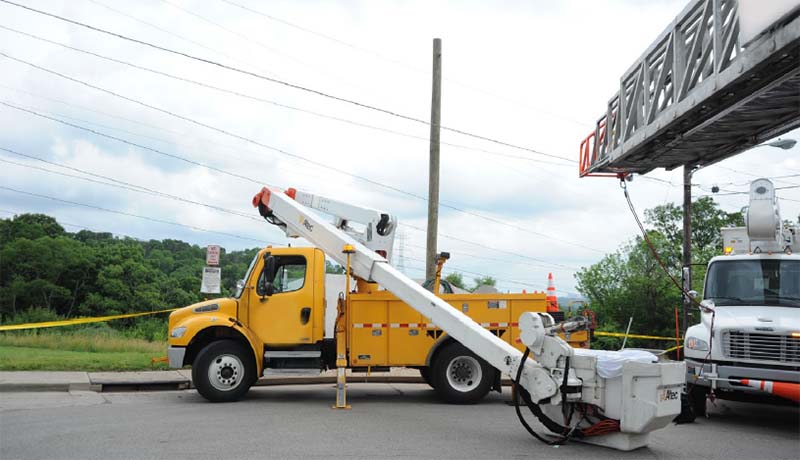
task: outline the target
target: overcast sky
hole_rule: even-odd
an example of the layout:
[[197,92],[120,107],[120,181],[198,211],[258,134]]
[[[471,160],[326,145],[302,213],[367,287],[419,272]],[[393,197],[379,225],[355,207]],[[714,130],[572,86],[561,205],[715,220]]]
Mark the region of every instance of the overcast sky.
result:
[[[542,155],[442,131],[441,202],[439,249],[451,252],[448,269],[496,277],[502,290],[544,289],[548,272],[553,272],[560,293],[575,292],[574,273],[638,235],[616,179],[578,178],[576,161],[580,141],[588,134],[618,86],[620,76],[686,5],[686,0],[528,1],[444,1],[69,0],[18,0],[26,5],[224,64],[420,119],[429,119],[432,38],[443,39],[442,125],[547,153]],[[144,239],[178,238],[199,245],[218,243],[231,250],[287,241],[276,228],[253,219],[258,214],[248,204],[261,183],[301,189],[389,211],[403,222],[394,262],[413,278],[423,277],[425,233],[427,203],[418,196],[427,196],[428,127],[111,37],[0,2],[0,53],[118,94],[124,99],[0,55],[0,101],[124,140],[128,144],[0,104],[0,147],[56,163],[50,164],[0,151],[2,186],[71,203],[0,189],[0,216],[37,211],[55,216],[70,231],[86,228]],[[706,194],[712,185],[744,192],[753,176],[773,177],[800,173],[800,146],[788,151],[761,147],[695,173],[695,194]],[[647,175],[667,183],[636,178],[629,188],[638,211],[681,199],[681,171],[657,170]],[[13,162],[108,183],[69,167],[235,212],[241,215],[9,163]],[[246,95],[238,96],[106,60],[6,30],[10,28],[69,46]],[[796,219],[800,212],[800,188],[779,190],[784,218]],[[736,211],[746,204],[746,195],[715,196],[725,211]],[[79,203],[185,225],[178,226],[72,204]],[[800,178],[776,180],[776,186],[796,186]],[[800,139],[794,131],[783,137]]]

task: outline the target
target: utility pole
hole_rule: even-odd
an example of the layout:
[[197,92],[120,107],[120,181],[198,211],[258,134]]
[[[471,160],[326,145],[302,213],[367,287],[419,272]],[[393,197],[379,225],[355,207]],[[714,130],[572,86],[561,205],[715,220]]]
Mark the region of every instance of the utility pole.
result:
[[[684,165],[683,176],[683,254],[682,259],[683,263],[682,276],[682,282],[685,293],[692,290],[691,278],[692,257],[691,244],[691,211],[692,203],[691,182],[692,174],[694,167],[688,164]],[[689,327],[690,321],[690,312],[692,305],[692,299],[684,293],[682,296],[683,300],[683,312],[684,332]]]
[[441,38],[434,38],[433,43],[432,95],[431,106],[430,135],[429,180],[427,233],[426,250],[426,279],[434,279],[436,271],[437,239],[438,225],[439,193],[440,145],[441,72]]

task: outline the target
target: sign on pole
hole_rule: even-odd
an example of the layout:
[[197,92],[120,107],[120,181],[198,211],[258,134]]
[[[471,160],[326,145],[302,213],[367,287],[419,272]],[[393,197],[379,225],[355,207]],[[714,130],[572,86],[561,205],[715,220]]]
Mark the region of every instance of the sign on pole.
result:
[[207,247],[206,264],[210,266],[218,266],[220,259],[220,245],[208,245]]
[[201,293],[216,294],[221,293],[221,269],[218,267],[204,267],[201,285]]

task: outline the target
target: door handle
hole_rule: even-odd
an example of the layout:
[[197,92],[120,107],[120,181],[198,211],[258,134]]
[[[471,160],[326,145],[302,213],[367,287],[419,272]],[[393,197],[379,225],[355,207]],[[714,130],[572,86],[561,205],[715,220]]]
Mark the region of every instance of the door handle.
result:
[[303,307],[300,312],[300,320],[302,325],[306,325],[309,321],[310,320],[311,308],[309,307]]

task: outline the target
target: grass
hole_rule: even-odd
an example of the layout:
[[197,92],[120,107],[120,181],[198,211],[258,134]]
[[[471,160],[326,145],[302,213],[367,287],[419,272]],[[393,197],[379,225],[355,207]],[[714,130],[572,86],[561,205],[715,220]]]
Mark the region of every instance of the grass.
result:
[[89,352],[0,345],[0,370],[9,371],[29,370],[56,371],[124,371],[165,369],[166,365],[162,363],[150,364],[153,354],[139,351],[129,352]]
[[150,341],[139,338],[133,338],[110,328],[84,328],[86,329],[27,331],[0,333],[0,370],[107,371],[166,369],[165,363],[152,363],[152,358],[165,356],[167,344],[163,341]]

